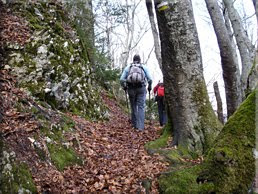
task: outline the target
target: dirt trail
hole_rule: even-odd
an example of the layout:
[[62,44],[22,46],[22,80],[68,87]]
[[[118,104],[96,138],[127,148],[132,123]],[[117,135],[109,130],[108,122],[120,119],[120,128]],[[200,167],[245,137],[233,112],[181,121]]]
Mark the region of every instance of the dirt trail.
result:
[[58,171],[51,161],[50,157],[45,161],[40,159],[36,152],[35,147],[30,140],[39,135],[41,144],[46,143],[46,137],[40,136],[40,125],[32,114],[19,112],[15,107],[17,101],[26,99],[26,95],[21,91],[15,87],[15,79],[9,75],[8,71],[0,71],[2,79],[1,96],[1,103],[5,110],[2,123],[0,123],[1,134],[5,135],[3,139],[8,148],[16,153],[16,161],[22,161],[28,164],[39,193],[145,193],[145,189],[142,184],[148,185],[150,183],[151,186],[150,193],[158,193],[157,176],[166,169],[165,163],[161,162],[161,158],[157,155],[149,156],[144,149],[144,144],[158,137],[158,131],[154,124],[150,125],[146,124],[144,132],[138,132],[131,128],[126,114],[124,113],[115,100],[103,95],[103,100],[109,108],[110,120],[102,122],[91,122],[81,117],[70,115],[76,123],[74,132],[65,134],[67,140],[70,146],[76,140],[78,144],[75,148],[77,153],[83,158],[83,165],[76,165],[65,168],[62,172]]
[[137,193],[135,192],[145,193],[141,182],[146,182],[146,180],[152,180],[151,187],[151,193],[158,193],[156,179],[158,174],[165,169],[165,164],[161,162],[158,155],[149,156],[144,149],[144,145],[145,143],[158,137],[157,129],[152,126],[146,125],[146,129],[142,132],[138,132],[132,129],[127,121],[128,121],[128,117],[121,110],[114,100],[111,100],[104,96],[104,100],[110,109],[111,111],[111,118],[108,122],[96,123],[95,124],[78,117],[74,117],[74,120],[78,123],[79,137],[81,144],[81,153],[86,159],[84,166],[68,168],[64,173],[64,179],[69,181],[65,183],[71,186],[75,192],[81,191],[85,191],[105,193]]

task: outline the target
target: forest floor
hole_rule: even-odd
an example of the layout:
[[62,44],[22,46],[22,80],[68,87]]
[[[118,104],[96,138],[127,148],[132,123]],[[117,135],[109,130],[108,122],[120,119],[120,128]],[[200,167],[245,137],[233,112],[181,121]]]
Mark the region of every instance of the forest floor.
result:
[[[158,193],[157,176],[166,169],[168,164],[164,163],[158,154],[148,155],[144,148],[145,143],[159,137],[160,131],[158,125],[153,123],[146,123],[145,130],[141,132],[132,129],[128,120],[128,116],[120,107],[116,100],[108,97],[103,93],[103,100],[110,110],[110,117],[109,121],[99,122],[91,122],[83,118],[68,113],[67,116],[71,117],[75,123],[75,132],[64,134],[71,146],[75,139],[78,144],[76,148],[76,152],[83,160],[82,165],[74,165],[66,168],[60,172],[53,164],[48,155],[46,161],[42,161],[37,154],[33,144],[34,138],[40,136],[41,124],[31,112],[22,112],[17,109],[17,104],[21,102],[39,108],[25,93],[17,87],[16,78],[10,75],[11,69],[0,69],[0,133],[3,141],[8,150],[15,152],[15,161],[24,162],[28,165],[39,193],[144,193],[146,187],[150,188],[150,193]],[[6,42],[18,42],[22,45],[28,39],[29,31],[24,26],[20,18],[13,16],[10,10],[5,10],[2,6],[0,15],[3,19],[0,23],[0,43]],[[4,51],[0,49],[0,68],[4,66],[4,57]],[[46,152],[47,152],[46,139],[40,139]]]
[[146,123],[145,130],[141,132],[132,129],[128,120],[128,115],[123,111],[115,100],[103,94],[103,100],[109,109],[110,118],[109,121],[97,122],[91,122],[78,116],[67,114],[75,121],[75,132],[66,134],[66,139],[72,144],[76,136],[77,144],[76,151],[83,159],[83,164],[67,167],[62,171],[58,171],[56,167],[51,163],[51,160],[42,161],[37,155],[35,151],[35,147],[31,141],[39,133],[40,125],[35,119],[34,115],[30,113],[20,112],[15,108],[15,104],[23,99],[28,99],[25,93],[16,87],[15,77],[14,79],[7,70],[0,70],[1,84],[0,97],[1,95],[1,106],[4,111],[0,127],[4,142],[8,149],[14,151],[16,156],[16,161],[22,161],[28,164],[39,193],[145,193],[145,186],[150,187],[150,193],[158,193],[157,176],[167,168],[167,164],[163,162],[161,157],[158,154],[148,155],[144,148],[145,143],[159,137],[159,127],[153,123]]

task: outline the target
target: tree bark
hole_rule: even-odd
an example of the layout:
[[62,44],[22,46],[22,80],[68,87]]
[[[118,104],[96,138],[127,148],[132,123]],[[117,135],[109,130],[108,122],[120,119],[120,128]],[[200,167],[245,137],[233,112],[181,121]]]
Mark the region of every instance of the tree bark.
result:
[[153,36],[154,40],[154,45],[156,58],[157,58],[160,68],[161,69],[162,69],[162,65],[161,50],[159,39],[158,31],[156,27],[155,18],[153,10],[153,7],[152,0],[146,0],[146,5],[147,9],[150,22]]
[[248,91],[251,91],[255,89],[258,89],[258,50],[256,50],[256,57],[253,65],[249,75],[248,76],[247,87]]
[[132,42],[134,37],[134,31],[135,23],[134,25],[135,19],[134,21],[135,16],[135,12],[136,8],[135,6],[132,10],[132,18],[130,18],[129,8],[128,1],[126,0],[126,13],[127,11],[126,26],[127,27],[126,30],[127,30],[125,51],[124,54],[122,67],[124,68],[128,64],[129,54],[130,51],[132,46]]
[[253,0],[253,3],[254,7],[257,20],[258,22],[258,10],[257,12],[258,8],[258,5],[256,0]]
[[211,17],[220,50],[221,60],[223,72],[223,77],[225,85],[226,100],[227,106],[227,116],[230,117],[235,111],[240,104],[242,100],[241,94],[240,79],[240,74],[238,70],[238,66],[237,59],[234,54],[234,49],[232,46],[229,35],[226,28],[221,11],[216,0],[205,0],[207,8]]
[[215,94],[217,105],[217,114],[219,121],[223,124],[224,124],[223,109],[222,101],[221,98],[219,89],[217,81],[215,82],[214,82],[213,86]]
[[240,16],[239,15],[235,9],[233,5],[233,1],[231,0],[223,0],[223,1],[228,12],[229,17],[234,31],[234,36],[236,40],[240,54],[242,64],[241,83],[242,97],[243,99],[245,95],[245,91],[247,88],[247,78],[252,66],[254,58],[255,51],[255,47],[253,46],[246,33],[243,27]]
[[[233,58],[238,59],[237,50],[237,46],[234,39],[234,34],[232,30],[231,24],[228,14],[227,10],[226,12],[225,4],[222,2],[223,9],[223,13],[225,24],[229,37],[230,42],[232,47],[232,55],[235,57]],[[239,64],[238,60],[236,60],[235,59],[236,64],[235,63],[237,70],[237,74],[240,75]],[[242,95],[241,93],[241,97],[242,99]]]
[[162,59],[162,69],[164,78],[164,82],[166,90],[166,98],[170,112],[169,116],[172,121],[172,126],[173,140],[172,145],[176,145],[198,153],[203,153],[211,144],[216,135],[219,131],[221,127],[210,104],[203,75],[203,68],[200,47],[191,3],[187,0],[181,0],[169,1],[168,6],[160,7],[161,1],[155,0],[155,6],[160,36]]

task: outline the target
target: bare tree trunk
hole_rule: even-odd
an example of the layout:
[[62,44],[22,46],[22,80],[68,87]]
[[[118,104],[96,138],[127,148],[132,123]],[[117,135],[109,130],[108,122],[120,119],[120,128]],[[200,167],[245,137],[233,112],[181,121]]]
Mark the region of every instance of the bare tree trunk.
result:
[[247,88],[247,78],[253,63],[255,52],[255,48],[252,44],[247,35],[243,27],[240,16],[238,14],[233,5],[233,1],[231,0],[223,0],[223,1],[228,12],[229,17],[234,31],[234,36],[236,40],[240,54],[242,64],[241,85],[242,95],[243,99],[245,95],[245,91]]
[[[237,50],[237,46],[235,42],[233,33],[230,21],[228,14],[228,12],[224,10],[226,9],[224,3],[222,2],[223,9],[223,13],[225,24],[229,37],[230,42],[232,47],[232,55],[233,55],[235,59],[238,59]],[[236,64],[237,72],[238,75],[240,75],[239,65],[238,61],[239,60],[235,60]]]
[[[251,91],[255,89],[258,89],[258,49],[256,49],[256,57],[253,65],[249,75],[248,78],[247,87],[249,92],[250,91]],[[258,139],[258,136],[257,137]],[[257,145],[258,147],[258,144]]]
[[146,0],[146,5],[147,9],[150,22],[153,36],[154,40],[154,42],[155,54],[159,64],[160,68],[161,69],[162,69],[162,65],[161,50],[159,39],[158,31],[156,27],[155,18],[153,10],[153,7],[152,0]]
[[223,109],[222,100],[221,98],[219,89],[217,81],[215,82],[214,82],[213,86],[215,94],[217,105],[217,114],[219,121],[223,124],[224,124]]
[[242,100],[240,84],[240,75],[238,70],[238,66],[237,59],[234,54],[234,49],[232,46],[229,35],[224,22],[223,17],[217,2],[216,0],[205,0],[214,28],[217,38],[218,43],[220,50],[221,60],[223,72],[223,76],[225,85],[226,98],[227,106],[227,113],[228,117],[232,115],[238,107],[240,104]]
[[139,1],[135,4],[133,6],[131,16],[130,15],[130,11],[129,7],[128,0],[126,0],[127,14],[126,26],[127,26],[126,44],[125,43],[124,50],[125,50],[123,54],[126,54],[123,57],[123,61],[122,68],[124,68],[127,64],[129,58],[129,54],[133,46],[132,46],[134,38],[135,20],[135,13],[138,6],[141,1]]
[[256,0],[253,0],[254,8],[255,8],[255,12],[257,20],[258,22],[258,10],[257,12],[258,8],[258,5]]
[[[123,64],[122,66],[123,68],[126,67],[128,61],[129,55],[129,53],[131,49],[132,42],[134,35],[134,17],[135,9],[133,9],[132,13],[132,17],[130,20],[130,15],[129,10],[128,1],[126,0],[127,14],[126,25],[127,23],[127,32],[126,41],[125,50],[124,54],[125,54],[123,58]],[[131,19],[131,24],[130,22]]]
[[221,126],[210,104],[204,79],[202,61],[200,47],[191,2],[187,0],[179,0],[169,1],[167,5],[159,3],[162,1],[155,0],[155,5],[161,41],[162,67],[164,78],[164,82],[166,90],[166,98],[168,105],[170,114],[169,116],[172,121],[172,126],[173,140],[172,145],[176,145],[198,153],[203,153],[211,144],[216,135],[219,131]]

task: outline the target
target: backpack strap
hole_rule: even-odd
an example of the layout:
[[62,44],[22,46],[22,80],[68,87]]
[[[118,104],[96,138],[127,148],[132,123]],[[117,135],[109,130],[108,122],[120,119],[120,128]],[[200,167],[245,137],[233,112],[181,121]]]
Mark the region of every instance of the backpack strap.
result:
[[145,78],[144,78],[147,82],[147,75],[144,68],[143,69],[143,65],[141,63],[141,67],[145,75]]
[[130,72],[133,65],[133,63],[131,63],[128,71],[128,76]]
[[144,73],[145,73],[145,78],[147,75],[144,68],[143,67],[141,63],[141,67]]

